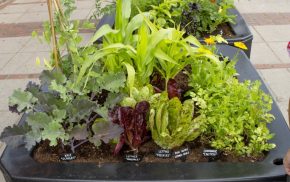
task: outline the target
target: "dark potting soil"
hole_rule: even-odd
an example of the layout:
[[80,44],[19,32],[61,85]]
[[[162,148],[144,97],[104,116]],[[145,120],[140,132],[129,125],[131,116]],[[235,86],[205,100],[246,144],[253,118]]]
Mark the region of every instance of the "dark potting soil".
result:
[[[140,147],[139,152],[143,157],[141,163],[161,163],[184,162],[208,162],[213,161],[213,158],[208,158],[203,156],[203,150],[210,148],[204,144],[198,139],[194,142],[189,142],[185,144],[181,147],[176,149],[176,150],[188,147],[190,152],[185,161],[181,161],[180,159],[168,158],[158,158],[154,156],[155,151],[161,149],[151,139],[145,143]],[[116,163],[125,162],[123,157],[126,149],[122,150],[119,155],[113,156],[113,146],[105,144],[98,148],[90,143],[85,143],[76,149],[75,156],[76,154],[76,159],[69,162],[82,163],[96,163],[99,165],[106,163]],[[55,147],[50,147],[48,141],[44,141],[36,146],[32,153],[33,158],[38,162],[42,163],[55,162],[62,162],[59,157],[62,154],[70,152],[68,148],[64,149],[59,145]],[[219,162],[255,162],[262,161],[266,155],[264,155],[257,157],[238,157],[234,155],[223,152],[219,156],[219,157],[214,159],[214,161]]]
[[[231,38],[235,36],[235,34],[233,30],[229,24],[228,23],[224,23],[220,25],[217,27],[217,31],[216,29],[212,34],[212,35],[223,34],[221,35],[225,38]],[[208,35],[203,35],[206,36],[210,36]]]
[[[231,38],[235,36],[235,34],[233,30],[229,24],[228,23],[224,23],[219,25],[218,25],[217,29],[213,32],[210,34],[206,33],[202,33],[201,37],[209,37],[211,35],[216,35],[221,34],[223,38]],[[186,33],[189,34],[191,33]]]

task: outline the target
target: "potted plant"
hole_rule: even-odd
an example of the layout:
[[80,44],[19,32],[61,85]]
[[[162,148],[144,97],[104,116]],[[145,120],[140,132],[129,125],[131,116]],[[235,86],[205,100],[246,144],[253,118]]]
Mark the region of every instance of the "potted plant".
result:
[[[193,35],[198,37],[200,41],[204,43],[204,38],[210,38],[210,35],[214,35],[221,34],[227,41],[229,45],[233,45],[237,42],[241,42],[247,46],[245,53],[250,59],[251,48],[253,36],[243,18],[240,14],[236,8],[235,10],[232,0],[213,1],[209,0],[202,1],[194,0],[188,0],[184,1],[178,0],[165,0],[161,2],[157,0],[151,1],[133,1],[132,6],[132,14],[135,15],[139,11],[143,12],[150,11],[153,20],[159,27],[174,27],[181,26],[181,28],[185,30],[187,35]],[[97,27],[97,29],[104,24],[114,25],[114,7],[111,3],[110,7],[111,11],[104,12],[104,16],[100,21]],[[98,1],[99,5],[102,1]]]
[[[58,0],[53,0],[56,11],[55,21],[50,21],[44,34],[47,39],[54,41],[53,58],[51,62],[46,62],[48,69],[40,75],[41,85],[28,84],[26,91],[16,90],[10,98],[10,106],[13,111],[24,113],[19,125],[5,128],[0,138],[8,144],[1,158],[1,168],[7,181],[67,181],[136,180],[146,181],[151,180],[162,180],[231,181],[284,179],[285,175],[279,160],[290,146],[285,142],[281,142],[290,134],[275,102],[271,110],[272,99],[262,81],[250,82],[260,78],[243,52],[236,54],[237,49],[227,46],[218,47],[203,45],[193,36],[183,37],[184,32],[173,28],[159,28],[147,18],[147,14],[138,14],[130,20],[130,11],[126,11],[130,5],[130,1],[117,0],[115,30],[106,24],[99,29],[85,47],[79,48],[78,24],[67,19],[74,4],[62,4]],[[58,54],[60,48],[65,48],[68,54],[64,57]],[[102,45],[94,45],[93,42],[103,36]],[[215,41],[226,41],[219,37],[215,37]],[[235,67],[235,57],[239,60],[236,65],[238,76]],[[51,16],[51,1],[48,1]],[[276,123],[272,124],[274,114]]]

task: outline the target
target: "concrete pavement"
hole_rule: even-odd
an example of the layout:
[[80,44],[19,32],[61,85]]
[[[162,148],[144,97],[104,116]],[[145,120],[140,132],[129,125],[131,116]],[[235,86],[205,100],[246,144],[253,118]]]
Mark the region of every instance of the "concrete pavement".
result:
[[[35,29],[41,31],[41,22],[48,19],[46,0],[9,0],[3,5],[0,0],[0,116],[0,133],[5,126],[18,122],[20,116],[13,114],[8,111],[8,98],[14,89],[19,88],[24,88],[29,80],[37,81],[38,74],[43,70],[43,65],[35,66],[35,57],[45,58],[49,58],[49,46],[41,44],[36,40],[30,37],[31,31]],[[290,0],[236,0],[235,5],[245,18],[249,25],[254,37],[252,49],[251,60],[273,95],[279,106],[288,124],[287,108],[290,95],[290,58],[286,50],[287,43],[290,39]],[[94,0],[76,0],[78,10],[73,14],[73,19],[85,19],[90,16],[94,7]],[[86,41],[92,36],[92,32],[83,32],[82,35]],[[1,150],[5,147],[0,142]],[[4,177],[0,178],[0,182],[4,181]]]

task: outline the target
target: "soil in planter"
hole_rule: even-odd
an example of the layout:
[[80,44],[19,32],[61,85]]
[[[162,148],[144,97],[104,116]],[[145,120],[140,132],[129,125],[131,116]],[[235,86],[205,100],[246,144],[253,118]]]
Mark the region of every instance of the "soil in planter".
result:
[[[185,161],[182,161],[178,159],[170,158],[157,158],[154,154],[156,150],[161,149],[151,140],[145,143],[140,147],[139,154],[143,155],[143,159],[140,163],[161,163],[184,162],[209,162],[213,160],[203,156],[203,150],[209,147],[201,142],[198,138],[195,142],[189,142],[183,145],[185,146],[179,148],[188,147],[190,152]],[[92,143],[86,143],[76,149],[76,159],[69,162],[83,162],[87,163],[91,162],[100,164],[107,163],[119,163],[124,161],[123,158],[125,149],[117,156],[113,156],[113,147],[109,145],[103,144],[100,148],[96,148]],[[45,141],[36,146],[32,153],[33,157],[36,161],[41,163],[54,162],[60,162],[59,155],[69,152],[68,148],[64,149],[60,146],[52,147],[49,146],[49,142]],[[261,156],[257,157],[237,157],[231,154],[221,153],[219,158],[214,161],[219,162],[256,162],[261,161],[266,157],[266,153]]]
[[[231,38],[235,36],[236,36],[236,35],[231,27],[228,23],[224,23],[219,25],[218,25],[217,29],[213,32],[210,34],[206,33],[202,33],[201,36],[202,37],[209,37],[211,35],[217,35],[222,33],[222,36],[225,38]],[[190,33],[186,33],[189,35],[193,35],[193,34],[191,31]]]

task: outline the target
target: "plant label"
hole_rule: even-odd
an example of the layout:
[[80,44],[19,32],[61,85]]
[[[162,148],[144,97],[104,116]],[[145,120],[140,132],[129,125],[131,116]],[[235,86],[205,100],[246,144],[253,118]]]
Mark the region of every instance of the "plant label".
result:
[[180,150],[174,151],[173,154],[175,159],[182,158],[180,159],[185,158],[186,158],[187,154],[188,156],[190,152],[189,153],[189,148],[187,147],[185,148],[184,148]]
[[61,154],[60,156],[60,160],[63,161],[71,161],[76,159],[76,155],[72,153],[64,153],[66,154]]
[[161,158],[170,158],[172,154],[171,150],[163,149],[159,149],[161,150],[156,150],[155,152],[155,156]]
[[129,162],[140,162],[142,160],[142,156],[137,154],[125,154],[124,159],[124,161]]
[[218,155],[218,150],[212,149],[204,149],[203,152],[203,156],[206,157],[217,157]]

